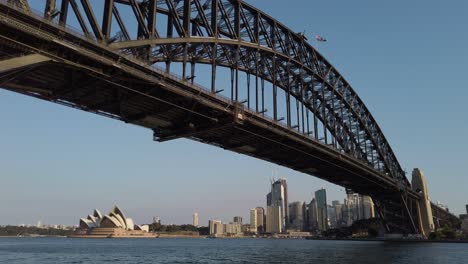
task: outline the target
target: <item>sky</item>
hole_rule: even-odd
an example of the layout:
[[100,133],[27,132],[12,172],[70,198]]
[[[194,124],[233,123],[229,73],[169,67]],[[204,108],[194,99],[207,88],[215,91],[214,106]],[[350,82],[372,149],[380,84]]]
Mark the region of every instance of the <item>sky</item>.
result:
[[[137,223],[149,223],[153,216],[160,216],[164,223],[191,223],[192,212],[199,212],[201,225],[214,218],[230,222],[235,215],[243,216],[248,221],[249,209],[258,206],[265,207],[270,178],[274,176],[288,178],[289,201],[311,201],[314,191],[322,187],[327,188],[328,200],[342,200],[345,196],[342,188],[310,176],[263,161],[184,139],[162,143],[153,142],[150,130],[0,89],[0,224],[34,224],[40,219],[42,223],[76,225],[79,218],[87,216],[95,207],[107,212],[116,203]],[[465,80],[468,63],[468,2],[464,0],[440,1],[436,0],[392,1],[315,1],[305,0],[283,1],[251,1],[247,2],[257,7],[297,32],[305,32],[311,42],[341,73],[354,88],[378,122],[403,167],[409,173],[416,167],[421,168],[426,176],[431,199],[448,205],[451,211],[457,214],[464,213],[464,205],[468,203],[468,178],[466,174],[468,121],[465,105],[468,98],[468,88]],[[329,40],[320,44],[313,41],[317,33]]]

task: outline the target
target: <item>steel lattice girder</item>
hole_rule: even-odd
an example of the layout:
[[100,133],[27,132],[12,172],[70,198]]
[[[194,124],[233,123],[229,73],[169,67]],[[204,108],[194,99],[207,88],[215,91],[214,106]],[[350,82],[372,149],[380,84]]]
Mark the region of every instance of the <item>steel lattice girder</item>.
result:
[[[62,25],[66,25],[69,8],[73,11],[85,36],[105,43],[109,43],[109,47],[127,52],[151,63],[162,62],[183,62],[185,78],[187,63],[201,63],[227,67],[239,71],[243,71],[270,82],[276,87],[282,88],[289,96],[297,99],[319,119],[325,128],[330,132],[345,154],[362,161],[407,187],[410,185],[398,161],[384,135],[370,112],[349,84],[335,68],[307,42],[304,35],[294,32],[276,20],[257,9],[239,0],[104,0],[103,22],[100,27],[95,14],[98,9],[95,3],[88,0],[62,0],[58,19]],[[120,5],[130,7],[137,21],[136,38],[129,33],[129,26],[119,13]],[[167,16],[167,30],[165,39],[157,29],[157,17],[161,15]],[[110,36],[113,18],[120,29],[120,36]],[[45,17],[50,17],[49,10],[55,10],[55,1],[48,0]],[[28,9],[27,1],[9,0],[7,2]],[[276,120],[276,97],[275,99],[274,117]]]
[[[120,37],[110,37],[110,24],[103,23],[102,33],[95,20],[92,36],[87,28],[92,22],[80,23],[83,33],[99,54],[92,57],[100,62],[107,56],[120,59],[121,54],[110,49],[127,52],[149,63],[175,61],[185,63],[204,63],[243,71],[270,82],[286,91],[288,96],[299,99],[324,125],[333,135],[342,148],[335,147],[334,152],[346,153],[353,163],[372,164],[373,168],[366,166],[365,170],[372,170],[372,174],[379,174],[384,181],[390,182],[388,187],[393,190],[394,182],[404,183],[405,191],[411,190],[409,184],[404,177],[403,173],[389,146],[372,117],[350,86],[332,66],[305,41],[303,36],[293,33],[279,23],[254,8],[237,1],[208,0],[203,3],[195,0],[173,1],[142,1],[106,0],[103,20],[110,21],[115,17],[121,30]],[[122,4],[130,5],[138,21],[138,38],[132,41],[117,7]],[[43,25],[53,32],[41,32],[54,39],[45,44],[58,45],[77,51],[75,47],[56,39],[56,35],[67,37],[73,45],[84,38],[71,36],[49,21]],[[115,104],[121,97],[118,90],[105,95],[106,99],[88,103],[84,110],[95,111]],[[78,2],[74,0],[63,0],[59,20],[63,26],[67,23],[66,15],[69,3],[77,18],[85,19],[78,7]],[[156,22],[156,14],[165,14],[170,22],[167,34],[170,38],[163,39],[154,26]],[[86,19],[94,19],[93,6],[83,0],[81,9],[87,9]],[[399,200],[391,190],[392,197],[380,199],[386,203]],[[106,116],[126,120],[121,111]],[[132,68],[126,68],[127,73],[131,72],[144,79],[149,76],[138,74]],[[94,95],[97,89],[88,89],[84,94]],[[131,116],[137,119],[141,116],[141,112],[133,112]],[[145,64],[132,60],[131,67]],[[49,101],[50,97],[33,94]],[[66,54],[56,55],[59,61]],[[169,79],[163,78],[166,82],[179,81]],[[79,49],[88,57],[89,52]],[[36,31],[33,26],[26,31]],[[277,118],[272,125],[279,125]],[[210,6],[218,12],[210,12]],[[156,10],[152,14],[147,10]],[[275,160],[279,165],[282,161]],[[48,9],[54,8],[48,5]]]
[[[147,58],[152,63],[169,61],[205,63],[234,68],[257,76],[275,84],[299,100],[316,115],[332,134],[346,152],[354,157],[365,161],[384,173],[409,186],[405,174],[384,135],[370,112],[349,84],[335,68],[305,40],[304,36],[294,32],[279,22],[255,8],[241,1],[231,0],[187,0],[145,1],[141,2],[121,0],[116,0],[115,3],[137,6],[144,12],[134,12],[142,31],[146,32],[145,19],[154,16],[147,10],[154,10],[158,13],[168,16],[168,21],[172,21],[174,27],[167,31],[168,38],[159,38],[160,34],[156,29],[153,35],[141,34],[138,39],[111,43],[111,47],[134,53],[138,48],[151,47],[151,52]],[[155,3],[157,8],[148,8]]]

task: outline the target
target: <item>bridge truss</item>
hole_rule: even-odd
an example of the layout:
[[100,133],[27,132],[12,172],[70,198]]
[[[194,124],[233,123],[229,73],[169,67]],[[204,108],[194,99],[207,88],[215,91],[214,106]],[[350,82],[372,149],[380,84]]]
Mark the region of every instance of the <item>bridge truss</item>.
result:
[[[0,84],[7,89],[147,127],[153,130],[155,140],[162,141],[185,137],[270,161],[316,176],[372,197],[388,231],[419,233],[415,212],[419,195],[413,191],[390,145],[370,112],[345,78],[315,49],[308,43],[304,35],[293,31],[278,21],[252,6],[237,0],[106,0],[102,1],[76,0],[43,0],[44,13],[36,14],[25,0],[0,0],[2,19],[0,35],[0,56],[5,65],[17,65],[0,72]],[[198,79],[209,80],[207,89],[197,86]]]

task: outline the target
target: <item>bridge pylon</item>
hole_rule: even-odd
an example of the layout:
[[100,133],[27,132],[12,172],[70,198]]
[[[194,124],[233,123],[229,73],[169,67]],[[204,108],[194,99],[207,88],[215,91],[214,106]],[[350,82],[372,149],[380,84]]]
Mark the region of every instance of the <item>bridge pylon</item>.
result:
[[424,174],[419,168],[415,168],[412,173],[412,187],[414,191],[421,194],[421,199],[417,203],[417,208],[419,223],[419,228],[423,236],[428,237],[431,232],[434,231],[434,225],[431,204],[429,199],[429,195],[427,186]]

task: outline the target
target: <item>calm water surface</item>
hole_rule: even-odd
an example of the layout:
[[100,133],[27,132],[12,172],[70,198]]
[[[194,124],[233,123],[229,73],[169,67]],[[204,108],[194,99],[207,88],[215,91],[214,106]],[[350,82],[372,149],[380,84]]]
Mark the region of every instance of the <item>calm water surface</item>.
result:
[[421,263],[441,263],[445,264],[462,263],[468,263],[468,244],[420,243],[402,243],[330,241],[296,240],[262,239],[95,239],[37,238],[0,238],[0,263],[126,263],[295,263],[318,263],[322,264],[337,263],[361,263],[403,263],[408,264]]

